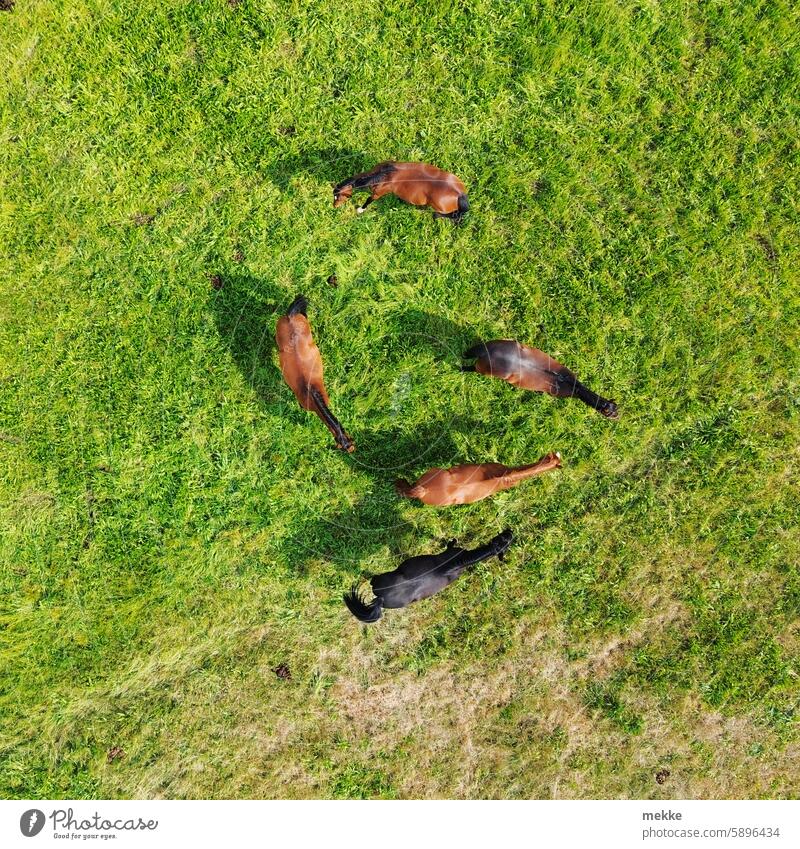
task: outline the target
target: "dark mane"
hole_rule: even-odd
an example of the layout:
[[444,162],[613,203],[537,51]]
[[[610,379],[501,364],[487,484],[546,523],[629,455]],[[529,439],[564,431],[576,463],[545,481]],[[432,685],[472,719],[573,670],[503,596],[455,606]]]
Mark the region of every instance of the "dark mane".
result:
[[338,192],[349,185],[354,189],[362,189],[384,180],[396,170],[396,165],[392,162],[388,161],[380,163],[370,171],[363,172],[345,180],[335,186],[334,191]]

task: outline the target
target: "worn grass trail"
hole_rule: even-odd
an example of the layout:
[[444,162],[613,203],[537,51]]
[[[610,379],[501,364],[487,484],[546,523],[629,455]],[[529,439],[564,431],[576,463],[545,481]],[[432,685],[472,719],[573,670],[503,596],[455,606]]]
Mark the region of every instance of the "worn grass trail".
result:
[[[446,3],[129,2],[19,2],[0,16],[0,259],[0,793],[15,797],[527,797],[648,797],[797,796],[800,768],[797,722],[800,585],[797,507],[800,386],[798,379],[798,20],[789,3]],[[488,562],[438,596],[364,628],[346,612],[340,593],[364,572],[380,572],[453,536],[471,546],[510,526],[520,540],[503,562]],[[460,228],[387,198],[364,213],[331,208],[330,185],[385,158],[426,160],[457,173],[469,187],[471,214]],[[549,352],[621,408],[621,420],[610,423],[577,402],[561,402],[457,370],[460,353],[480,338],[516,338]],[[565,468],[483,502],[450,511],[419,507],[396,498],[391,480],[455,462],[529,463],[550,450],[561,450]],[[273,339],[275,315],[304,291],[334,408],[358,447],[349,458],[331,450],[330,436],[281,383]]]

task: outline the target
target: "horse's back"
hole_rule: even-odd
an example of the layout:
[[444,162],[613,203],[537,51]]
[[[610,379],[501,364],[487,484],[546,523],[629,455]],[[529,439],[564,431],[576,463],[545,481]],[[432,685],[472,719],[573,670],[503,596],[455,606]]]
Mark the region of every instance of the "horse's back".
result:
[[451,582],[452,578],[446,575],[439,562],[438,555],[422,555],[405,560],[396,570],[375,576],[370,580],[374,591],[380,597],[384,607],[389,608],[403,607],[413,602],[430,596],[441,590]]
[[301,406],[309,410],[314,408],[310,393],[310,387],[316,384],[325,403],[329,403],[323,380],[323,369],[321,355],[314,341],[308,321],[303,315],[298,314],[291,316],[281,316],[276,327],[276,341],[278,346],[280,368],[285,381],[292,390]]
[[545,392],[557,396],[564,394],[565,385],[572,386],[576,379],[574,374],[551,356],[540,350],[522,345],[522,379],[519,386],[526,389]]

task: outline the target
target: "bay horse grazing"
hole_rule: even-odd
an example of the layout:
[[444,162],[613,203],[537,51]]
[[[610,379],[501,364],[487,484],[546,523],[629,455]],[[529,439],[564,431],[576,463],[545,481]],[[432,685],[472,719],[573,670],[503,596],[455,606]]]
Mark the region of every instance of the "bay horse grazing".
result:
[[276,340],[279,350],[280,367],[285,380],[304,409],[316,413],[333,435],[339,448],[349,453],[356,447],[329,408],[329,399],[323,380],[323,366],[320,352],[314,341],[306,314],[308,302],[301,294],[291,304],[286,315],[279,317],[276,328]]
[[364,212],[370,203],[388,194],[393,194],[412,205],[433,207],[436,218],[447,218],[459,224],[469,208],[465,186],[457,176],[434,166],[422,163],[385,161],[369,171],[358,174],[336,185],[334,189],[334,208],[339,207],[351,197],[354,190],[369,190],[369,196],[357,210],[359,214]]
[[402,608],[412,603],[431,596],[443,589],[460,577],[468,567],[495,556],[501,559],[513,540],[511,529],[506,529],[488,543],[473,550],[466,550],[457,546],[455,540],[451,540],[444,551],[438,554],[425,555],[409,558],[393,571],[374,576],[369,580],[375,597],[370,603],[365,601],[356,583],[342,598],[352,614],[362,622],[374,622],[380,619],[384,608]]
[[395,483],[395,488],[401,496],[418,499],[425,504],[435,506],[447,506],[472,503],[514,486],[524,480],[561,467],[561,455],[557,451],[546,455],[533,464],[517,467],[509,467],[497,463],[471,464],[457,465],[449,469],[431,468],[412,485],[400,478]]
[[619,415],[616,402],[603,398],[581,383],[573,372],[542,351],[511,340],[496,340],[477,344],[464,353],[464,358],[476,360],[474,364],[460,367],[465,372],[473,371],[486,375],[499,378],[513,385],[527,390],[543,392],[559,398],[576,397],[608,419],[617,419]]

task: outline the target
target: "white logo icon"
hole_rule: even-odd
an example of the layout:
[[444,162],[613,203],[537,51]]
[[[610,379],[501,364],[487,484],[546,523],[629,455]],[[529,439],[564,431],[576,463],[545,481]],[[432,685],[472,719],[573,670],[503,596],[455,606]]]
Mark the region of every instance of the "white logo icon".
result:
[[45,815],[41,810],[35,809],[31,809],[22,814],[20,821],[20,828],[23,835],[31,837],[37,835],[43,829],[45,822]]

